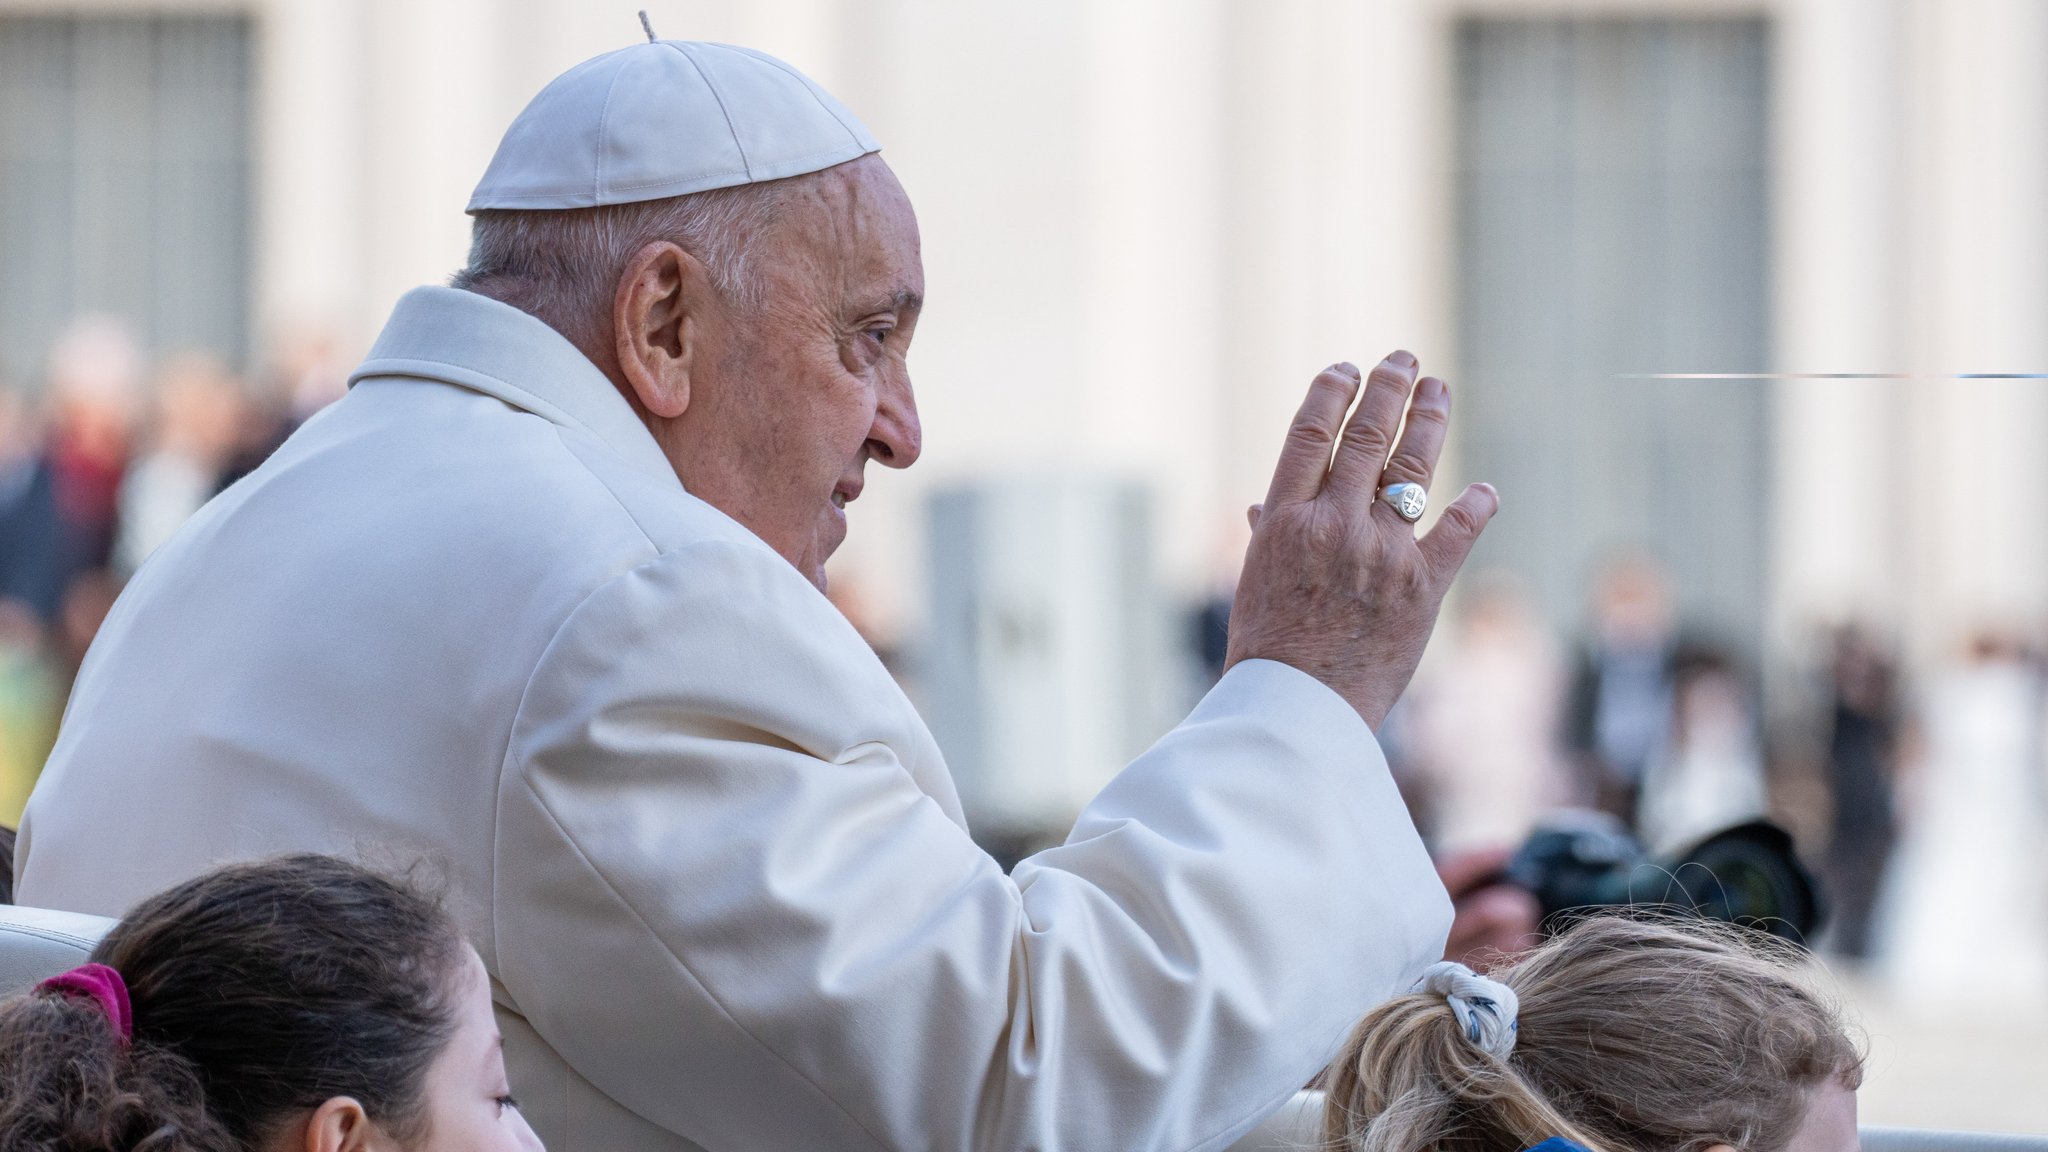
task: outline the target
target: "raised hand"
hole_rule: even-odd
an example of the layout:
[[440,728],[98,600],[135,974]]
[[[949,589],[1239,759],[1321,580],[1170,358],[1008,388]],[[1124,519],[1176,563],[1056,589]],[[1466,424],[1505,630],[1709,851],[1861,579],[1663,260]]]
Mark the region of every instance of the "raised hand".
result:
[[1499,502],[1490,484],[1469,485],[1421,539],[1394,507],[1377,497],[1384,485],[1407,481],[1429,487],[1444,439],[1449,410],[1448,387],[1434,376],[1416,381],[1417,361],[1399,350],[1375,366],[1347,423],[1361,380],[1356,366],[1342,362],[1318,374],[1288,433],[1266,501],[1251,508],[1253,535],[1232,608],[1226,666],[1255,657],[1280,661],[1315,676],[1345,697],[1375,731],[1411,678],[1432,630],[1443,596]]

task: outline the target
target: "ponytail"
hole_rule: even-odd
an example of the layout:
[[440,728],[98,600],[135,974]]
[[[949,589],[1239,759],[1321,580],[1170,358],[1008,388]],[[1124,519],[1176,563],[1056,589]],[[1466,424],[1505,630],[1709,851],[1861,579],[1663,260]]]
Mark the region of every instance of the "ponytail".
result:
[[220,868],[140,902],[99,942],[88,965],[0,1004],[0,1152],[242,1152],[263,1146],[280,1125],[336,1096],[350,1097],[393,1140],[408,1147],[425,1132],[427,1070],[456,1028],[456,1006],[470,953],[456,925],[431,893],[332,857],[300,855]]
[[1860,1083],[1863,1061],[1834,1004],[1808,977],[1806,953],[1757,931],[1712,922],[1647,915],[1606,914],[1589,917],[1482,979],[1455,965],[1438,965],[1419,989],[1380,1006],[1361,1021],[1325,1075],[1324,1147],[1335,1152],[1522,1152],[1557,1136],[1595,1152],[1699,1152],[1720,1144],[1755,1152],[1780,1152],[1798,1129],[1812,1090],[1830,1080],[1852,1090]]
[[234,1152],[234,1141],[205,1110],[200,1082],[189,1062],[149,1043],[127,1043],[106,1011],[96,1001],[51,990],[40,990],[0,1002],[0,1148],[12,1152]]
[[1499,1057],[1473,1038],[1445,994],[1424,990],[1396,998],[1373,1011],[1357,1026],[1344,1049],[1345,1055],[1325,1072],[1322,1085],[1327,1095],[1323,1145],[1332,1152],[1476,1152],[1527,1149],[1550,1137],[1563,1136],[1594,1152],[1603,1152],[1600,1144],[1561,1113],[1524,1079],[1509,1058]]

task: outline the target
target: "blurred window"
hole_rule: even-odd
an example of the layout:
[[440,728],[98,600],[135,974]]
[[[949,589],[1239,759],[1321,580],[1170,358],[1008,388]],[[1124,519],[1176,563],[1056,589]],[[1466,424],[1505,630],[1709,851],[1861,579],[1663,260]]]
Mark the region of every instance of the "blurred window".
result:
[[248,350],[250,22],[238,15],[120,15],[0,15],[0,380],[33,384],[40,375],[51,340],[70,318],[82,312],[109,312],[127,322],[153,350],[206,349],[237,365]]
[[1460,24],[1457,40],[1458,326],[1463,384],[1460,419],[1467,470],[1511,492],[1511,513],[1489,527],[1477,562],[1511,566],[1531,580],[1543,609],[1560,628],[1583,621],[1589,584],[1603,554],[1618,547],[1646,548],[1672,571],[1681,614],[1755,651],[1760,629],[1770,492],[1766,389],[1757,381],[1642,381],[1616,377],[1645,372],[1757,372],[1767,365],[1769,313],[1768,26],[1762,19],[1477,19]]

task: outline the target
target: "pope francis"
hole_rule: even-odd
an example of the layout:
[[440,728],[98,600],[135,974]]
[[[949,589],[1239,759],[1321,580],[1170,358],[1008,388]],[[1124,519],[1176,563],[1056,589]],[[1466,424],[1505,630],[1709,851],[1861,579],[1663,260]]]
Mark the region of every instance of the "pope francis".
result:
[[645,1149],[1222,1149],[1315,1075],[1356,1017],[1439,958],[1450,910],[1371,733],[1412,674],[1447,586],[1497,503],[1490,487],[1469,488],[1420,539],[1413,528],[1443,439],[1449,394],[1400,352],[1365,373],[1340,363],[1313,380],[1259,508],[1234,611],[1228,672],[1195,711],[1091,802],[1064,843],[1004,872],[971,842],[941,752],[892,678],[819,590],[870,461],[902,469],[919,457],[921,430],[906,368],[924,291],[916,223],[906,196],[856,117],[787,65],[744,48],[655,39],[578,65],[545,88],[511,126],[472,200],[473,253],[453,283],[404,295],[345,397],[191,521],[128,585],[83,666],[57,748],[29,806],[17,856],[21,902],[104,914],[216,862],[294,849],[432,861],[461,900],[490,973],[519,1105],[556,1152]]

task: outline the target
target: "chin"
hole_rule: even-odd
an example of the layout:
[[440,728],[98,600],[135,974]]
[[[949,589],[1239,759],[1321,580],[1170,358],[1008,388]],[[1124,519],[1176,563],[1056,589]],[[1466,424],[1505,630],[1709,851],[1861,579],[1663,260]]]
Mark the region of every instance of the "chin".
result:
[[834,507],[829,509],[814,533],[808,549],[796,565],[806,578],[822,592],[827,588],[826,564],[846,538],[846,524],[843,511]]

